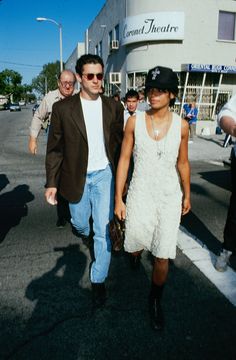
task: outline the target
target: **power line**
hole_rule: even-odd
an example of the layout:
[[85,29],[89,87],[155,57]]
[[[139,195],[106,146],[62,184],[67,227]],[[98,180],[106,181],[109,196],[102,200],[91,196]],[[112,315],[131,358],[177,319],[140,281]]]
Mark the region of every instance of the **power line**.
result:
[[[40,65],[36,65],[26,64],[11,62],[7,61],[1,61],[0,59],[0,63],[7,64],[22,66],[33,67],[41,68],[44,66]],[[0,1],[1,3],[1,0]]]

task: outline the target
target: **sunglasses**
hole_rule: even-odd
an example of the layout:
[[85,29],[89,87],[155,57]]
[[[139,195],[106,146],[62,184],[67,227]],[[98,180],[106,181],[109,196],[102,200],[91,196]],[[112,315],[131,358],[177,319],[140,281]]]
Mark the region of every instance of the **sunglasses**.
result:
[[95,74],[91,73],[86,74],[84,73],[85,74],[81,74],[86,77],[86,79],[90,81],[94,79],[95,75],[97,79],[98,80],[102,80],[103,78],[103,73],[99,73]]
[[74,82],[66,81],[60,81],[61,84],[63,88],[66,88],[67,86],[72,87],[74,87],[75,83]]

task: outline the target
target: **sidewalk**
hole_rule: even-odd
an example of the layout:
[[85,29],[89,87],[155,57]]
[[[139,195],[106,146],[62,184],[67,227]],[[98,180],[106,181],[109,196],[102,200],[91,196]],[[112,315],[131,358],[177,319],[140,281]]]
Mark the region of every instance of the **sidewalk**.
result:
[[[235,289],[236,283],[236,272],[229,266],[226,272],[222,273],[215,270],[214,265],[217,256],[205,246],[204,242],[192,235],[181,226],[179,232],[178,246],[182,251],[190,260],[219,290],[235,307],[236,305],[236,293]],[[205,136],[199,135],[195,137],[194,142],[189,144],[189,157],[190,163],[194,161],[204,161],[221,166],[230,166],[230,155],[232,147],[230,144],[226,148],[222,147],[225,137],[224,133],[220,135],[213,135]]]
[[225,138],[225,134],[224,133],[220,135],[215,135],[205,136],[199,135],[195,137],[194,142],[189,144],[189,161],[215,161],[224,162],[229,164],[229,159],[232,146],[229,145],[226,149],[222,146]]

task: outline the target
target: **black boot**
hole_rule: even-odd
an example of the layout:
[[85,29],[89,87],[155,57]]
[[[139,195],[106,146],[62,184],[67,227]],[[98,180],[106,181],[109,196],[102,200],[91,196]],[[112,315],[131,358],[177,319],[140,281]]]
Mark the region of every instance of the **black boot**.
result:
[[91,283],[92,287],[92,297],[94,309],[95,308],[97,309],[103,307],[106,301],[106,294],[105,283]]
[[152,328],[156,331],[158,331],[163,330],[164,326],[164,317],[161,305],[161,299],[164,287],[164,285],[159,286],[154,283],[152,283],[149,298],[149,309],[151,324]]

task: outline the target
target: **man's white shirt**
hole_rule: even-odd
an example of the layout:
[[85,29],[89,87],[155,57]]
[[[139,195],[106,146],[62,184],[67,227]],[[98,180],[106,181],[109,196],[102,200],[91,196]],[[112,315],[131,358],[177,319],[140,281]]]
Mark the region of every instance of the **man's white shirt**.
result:
[[89,152],[88,159],[88,166],[87,171],[90,172],[105,169],[109,162],[106,154],[104,138],[103,127],[102,106],[102,102],[100,97],[96,100],[87,100],[81,97],[80,96],[86,128],[88,143]]

